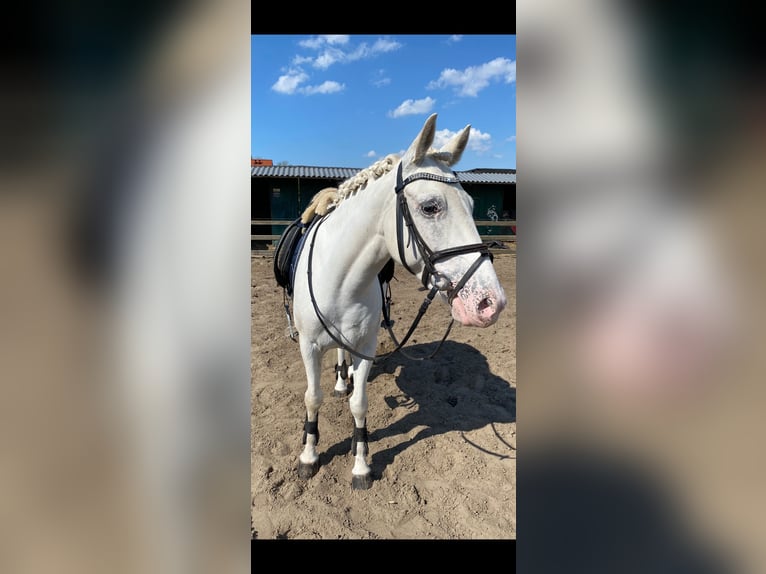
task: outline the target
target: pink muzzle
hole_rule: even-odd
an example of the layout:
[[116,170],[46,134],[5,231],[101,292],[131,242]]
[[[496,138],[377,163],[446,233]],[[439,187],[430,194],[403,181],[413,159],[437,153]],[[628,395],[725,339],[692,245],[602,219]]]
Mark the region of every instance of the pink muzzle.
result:
[[465,326],[488,327],[496,322],[501,312],[507,306],[507,300],[503,289],[499,285],[496,289],[479,288],[466,285],[452,301],[452,317]]

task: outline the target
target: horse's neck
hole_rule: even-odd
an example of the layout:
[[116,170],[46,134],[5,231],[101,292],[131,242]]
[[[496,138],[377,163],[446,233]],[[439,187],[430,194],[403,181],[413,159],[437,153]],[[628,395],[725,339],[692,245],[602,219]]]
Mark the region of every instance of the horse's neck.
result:
[[373,183],[381,184],[380,180],[368,184],[368,189],[360,190],[343,201],[323,224],[317,240],[317,248],[323,251],[322,261],[324,269],[337,278],[339,285],[349,282],[344,280],[351,276],[356,279],[353,284],[363,285],[376,276],[389,257],[384,237],[384,213],[388,211],[388,203],[393,197],[393,189],[389,199],[384,188],[374,189],[370,187]]

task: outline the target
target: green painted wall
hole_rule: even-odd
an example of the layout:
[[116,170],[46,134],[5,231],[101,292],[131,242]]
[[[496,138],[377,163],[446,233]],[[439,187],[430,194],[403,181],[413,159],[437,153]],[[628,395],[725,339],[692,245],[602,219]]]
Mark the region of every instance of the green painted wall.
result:
[[[283,178],[275,178],[268,181],[267,191],[270,197],[271,205],[271,215],[272,219],[293,220],[297,218],[299,209],[298,198],[299,187],[297,179]],[[274,225],[272,228],[272,234],[279,235],[284,231],[287,225]]]
[[[474,209],[473,216],[475,220],[488,220],[492,219],[489,213],[493,207],[499,219],[502,215],[505,186],[498,184],[463,184],[462,186],[465,190],[474,200]],[[501,235],[507,233],[503,228],[483,226],[478,226],[479,235]]]
[[[337,186],[338,182],[322,179],[288,178],[253,178],[259,182],[253,186],[252,202],[264,202],[264,197],[270,204],[270,214],[265,218],[291,220],[297,219],[317,192],[327,187]],[[281,235],[287,225],[273,225],[270,234]],[[255,214],[255,207],[250,210]]]
[[[337,186],[339,182],[324,179],[284,178],[253,178],[251,203],[253,218],[270,217],[274,219],[292,220],[297,219],[315,194],[326,187]],[[515,200],[513,206],[504,205],[504,199],[508,199],[508,186],[500,184],[463,184],[463,188],[474,198],[474,220],[484,220],[491,219],[488,213],[493,205],[498,218],[502,218],[503,209],[515,212]],[[506,234],[510,232],[508,228],[479,226],[479,235]],[[271,234],[280,235],[287,225],[274,225],[271,229]],[[265,209],[270,209],[270,216],[264,215]],[[515,185],[511,196],[515,199]]]

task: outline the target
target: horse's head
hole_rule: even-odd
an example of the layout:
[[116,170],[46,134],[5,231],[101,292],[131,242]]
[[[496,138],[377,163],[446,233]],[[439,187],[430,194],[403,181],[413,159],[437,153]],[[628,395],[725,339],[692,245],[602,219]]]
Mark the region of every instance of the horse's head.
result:
[[398,205],[395,217],[387,218],[385,235],[389,251],[393,257],[412,272],[420,276],[427,287],[437,286],[445,300],[450,303],[453,317],[462,324],[483,327],[493,324],[507,303],[504,291],[498,280],[486,248],[482,245],[473,217],[473,200],[458,183],[450,167],[460,160],[469,138],[470,124],[458,133],[438,151],[431,149],[435,134],[436,113],[426,121],[421,131],[404,154],[397,170],[397,202],[407,202]]

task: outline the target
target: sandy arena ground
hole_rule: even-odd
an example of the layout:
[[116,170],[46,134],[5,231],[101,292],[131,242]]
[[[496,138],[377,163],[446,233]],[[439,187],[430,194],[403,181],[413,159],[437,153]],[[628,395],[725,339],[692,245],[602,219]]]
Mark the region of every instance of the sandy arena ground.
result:
[[[353,423],[346,399],[333,397],[335,351],[325,355],[322,382],[325,397],[319,417],[321,467],[317,475],[306,482],[298,477],[296,467],[303,433],[305,376],[298,345],[286,336],[287,324],[282,302],[282,292],[273,279],[272,258],[252,252],[252,478],[252,537],[259,539],[516,539],[516,257],[514,244],[495,255],[495,267],[510,303],[496,324],[484,330],[456,325],[435,358],[416,362],[398,353],[372,369],[369,385],[369,462],[373,469],[374,483],[368,491],[352,491],[350,443]],[[392,284],[394,330],[401,339],[425,297],[416,278],[398,266]],[[437,298],[406,347],[412,355],[427,354],[441,338],[449,322],[449,308]],[[381,329],[378,353],[394,348],[387,333]]]

